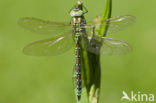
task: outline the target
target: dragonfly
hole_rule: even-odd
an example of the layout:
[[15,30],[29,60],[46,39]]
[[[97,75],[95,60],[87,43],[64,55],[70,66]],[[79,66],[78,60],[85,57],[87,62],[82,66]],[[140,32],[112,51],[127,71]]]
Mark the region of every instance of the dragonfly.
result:
[[[29,44],[25,46],[23,50],[24,54],[34,56],[49,56],[58,55],[63,53],[69,50],[74,45],[75,45],[76,65],[75,64],[77,79],[77,97],[80,101],[82,89],[81,91],[82,86],[81,79],[81,44],[82,38],[86,38],[88,44],[86,46],[88,52],[95,53],[95,54],[112,55],[125,54],[131,51],[131,46],[130,48],[129,44],[124,41],[107,37],[101,36],[103,37],[99,37],[98,38],[97,33],[102,30],[97,28],[102,25],[107,25],[108,27],[107,34],[111,34],[117,32],[134,23],[135,21],[135,17],[128,15],[124,15],[111,18],[110,18],[106,20],[102,23],[99,18],[102,16],[97,16],[95,20],[95,21],[90,22],[86,22],[84,15],[88,12],[88,11],[81,1],[77,1],[77,2],[71,9],[69,13],[71,17],[71,21],[69,22],[63,22],[47,21],[40,19],[32,17],[26,17],[19,19],[18,24],[24,28],[32,32],[40,34],[51,34],[52,38],[36,41]],[[90,43],[89,41],[94,39],[95,40],[99,40],[99,38],[103,42],[99,45],[99,44],[95,42]],[[100,51],[99,53],[99,48],[100,46]]]

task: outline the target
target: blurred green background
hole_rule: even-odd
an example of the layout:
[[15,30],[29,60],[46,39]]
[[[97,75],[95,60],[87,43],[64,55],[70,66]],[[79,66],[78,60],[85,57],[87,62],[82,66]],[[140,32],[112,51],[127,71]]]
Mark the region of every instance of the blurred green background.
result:
[[[30,32],[18,26],[17,23],[18,19],[22,17],[34,17],[41,18],[46,20],[59,21],[70,21],[70,17],[68,13],[69,9],[75,4],[76,0],[65,0],[67,1],[59,0],[1,0],[0,3],[0,103],[74,103],[74,97],[72,81],[72,69],[74,65],[74,50],[69,50],[69,52],[63,54],[58,56],[48,57],[35,57],[27,56],[22,53],[22,48],[29,43],[34,41],[51,37],[50,35],[37,35]],[[116,16],[124,14],[129,14],[134,15],[137,19],[136,24],[130,27],[125,30],[110,36],[116,38],[127,41],[133,48],[133,52],[127,55],[117,56],[101,56],[102,74],[102,79],[101,90],[100,103],[121,103],[122,92],[123,90],[129,93],[133,91],[137,93],[139,91],[142,93],[152,93],[156,95],[156,36],[156,0],[113,0],[113,7],[112,16]],[[88,8],[89,12],[86,16],[87,21],[91,21],[97,14],[103,13],[106,0],[84,0],[84,5]]]

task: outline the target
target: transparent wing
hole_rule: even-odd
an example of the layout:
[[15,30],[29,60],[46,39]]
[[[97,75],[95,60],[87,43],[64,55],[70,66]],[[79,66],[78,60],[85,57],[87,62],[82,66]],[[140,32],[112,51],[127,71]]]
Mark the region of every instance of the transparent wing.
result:
[[108,26],[108,30],[107,33],[109,34],[113,34],[111,33],[117,32],[124,29],[129,26],[133,24],[134,22],[135,24],[136,18],[135,17],[128,15],[122,15],[124,16],[119,16],[109,19],[106,21]]
[[95,20],[95,22],[91,22],[85,25],[87,26],[83,27],[86,28],[87,32],[91,32],[92,34],[93,30],[93,29],[97,32],[101,30],[102,29],[98,29],[98,27],[102,26],[100,25],[104,25],[108,26],[107,34],[111,34],[119,31],[122,30],[131,25],[134,23],[135,23],[136,19],[134,16],[126,15],[121,15],[123,16],[119,16],[111,18],[106,20],[105,22],[101,23],[101,16],[97,16]]
[[[124,41],[116,39],[106,37],[102,37],[101,39],[102,43],[100,42],[97,41],[99,40],[92,40],[92,43],[91,41],[90,45],[87,46],[87,50],[93,53],[97,54],[101,53],[103,55],[115,55],[126,54],[130,52],[131,52],[132,49],[131,48],[129,44]],[[102,47],[101,48],[101,49],[98,48]]]
[[29,30],[30,31],[40,34],[53,34],[55,36],[59,33],[63,32],[67,32],[67,31],[71,30],[71,25],[68,23],[60,23],[62,22],[58,23],[60,22],[45,21],[41,19],[30,17],[27,17],[19,19],[18,24],[24,28]]
[[70,49],[73,45],[73,43],[72,36],[68,34],[69,35],[61,35],[61,36],[49,39],[42,40],[34,42],[26,46],[25,46],[23,50],[24,54],[32,56],[51,56],[60,54],[65,52]]

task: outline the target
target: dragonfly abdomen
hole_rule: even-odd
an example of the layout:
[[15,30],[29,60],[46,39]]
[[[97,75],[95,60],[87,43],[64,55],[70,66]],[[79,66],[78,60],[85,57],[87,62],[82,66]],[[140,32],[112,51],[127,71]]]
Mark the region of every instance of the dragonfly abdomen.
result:
[[75,42],[76,46],[75,45],[76,49],[75,47],[76,51],[75,49],[76,55],[76,62],[75,66],[76,70],[76,75],[77,79],[76,77],[77,81],[76,79],[77,86],[76,89],[77,87],[77,96],[78,102],[81,98],[81,91],[82,87],[81,74],[81,57],[80,48],[81,50],[80,46],[81,38],[80,37],[81,33],[80,24],[81,19],[79,18],[74,18],[72,19],[73,25],[73,34],[75,38]]
[[81,47],[81,43],[80,45],[81,41],[81,38],[83,34],[83,28],[80,26],[84,26],[85,22],[83,15],[82,17],[73,17],[71,23],[73,25],[73,29],[71,30],[73,30],[73,34],[75,38],[75,42],[76,46],[75,45],[76,49],[75,47],[76,51],[76,66],[75,64],[76,72],[76,77],[77,81],[76,79],[77,87],[77,96],[78,102],[81,98],[82,85],[81,72],[81,49],[80,51]]
[[81,87],[82,89],[81,83],[82,85],[81,80],[81,60],[80,51],[80,47],[78,39],[77,38],[76,45],[76,67],[77,81],[77,96],[79,101],[81,97]]

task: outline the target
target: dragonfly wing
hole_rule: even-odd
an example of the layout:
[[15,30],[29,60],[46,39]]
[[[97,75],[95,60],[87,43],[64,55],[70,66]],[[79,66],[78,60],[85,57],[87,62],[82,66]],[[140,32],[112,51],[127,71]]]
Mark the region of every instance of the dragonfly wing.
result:
[[70,49],[73,45],[73,43],[72,36],[68,34],[69,35],[61,35],[61,36],[49,39],[42,40],[34,42],[26,46],[25,46],[23,50],[24,54],[32,56],[51,56],[60,54],[65,52]]
[[119,16],[112,18],[108,19],[107,21],[106,19],[106,24],[108,25],[108,29],[107,33],[110,34],[117,32],[124,29],[129,26],[133,24],[134,22],[135,24],[136,18],[135,17],[128,15],[121,15],[123,16]]
[[124,41],[116,39],[106,37],[102,37],[101,40],[101,42],[96,41],[98,40],[94,40],[94,42],[90,42],[93,44],[91,44],[87,47],[90,52],[97,54],[101,53],[103,55],[115,55],[126,54],[130,52],[131,52],[132,49],[131,48],[129,44]]
[[83,27],[87,29],[85,30],[92,33],[88,33],[91,34],[93,34],[93,32],[97,32],[96,33],[102,29],[100,28],[99,27],[103,25],[108,26],[107,34],[111,34],[119,31],[122,30],[131,25],[134,23],[135,23],[136,19],[134,16],[127,15],[123,15],[121,16],[113,17],[109,19],[105,20],[105,22],[101,23],[101,16],[97,16],[95,20],[95,22],[90,22]]
[[115,55],[126,54],[132,51],[132,49],[130,45],[126,42],[121,40],[109,38],[107,37],[103,37],[103,43],[101,49],[101,54],[106,55]]
[[24,28],[29,30],[30,31],[40,34],[53,34],[53,36],[55,36],[59,33],[62,32],[66,32],[70,30],[71,28],[70,24],[68,23],[55,22],[49,21],[45,21],[41,19],[30,17],[27,17],[19,19],[18,24]]

